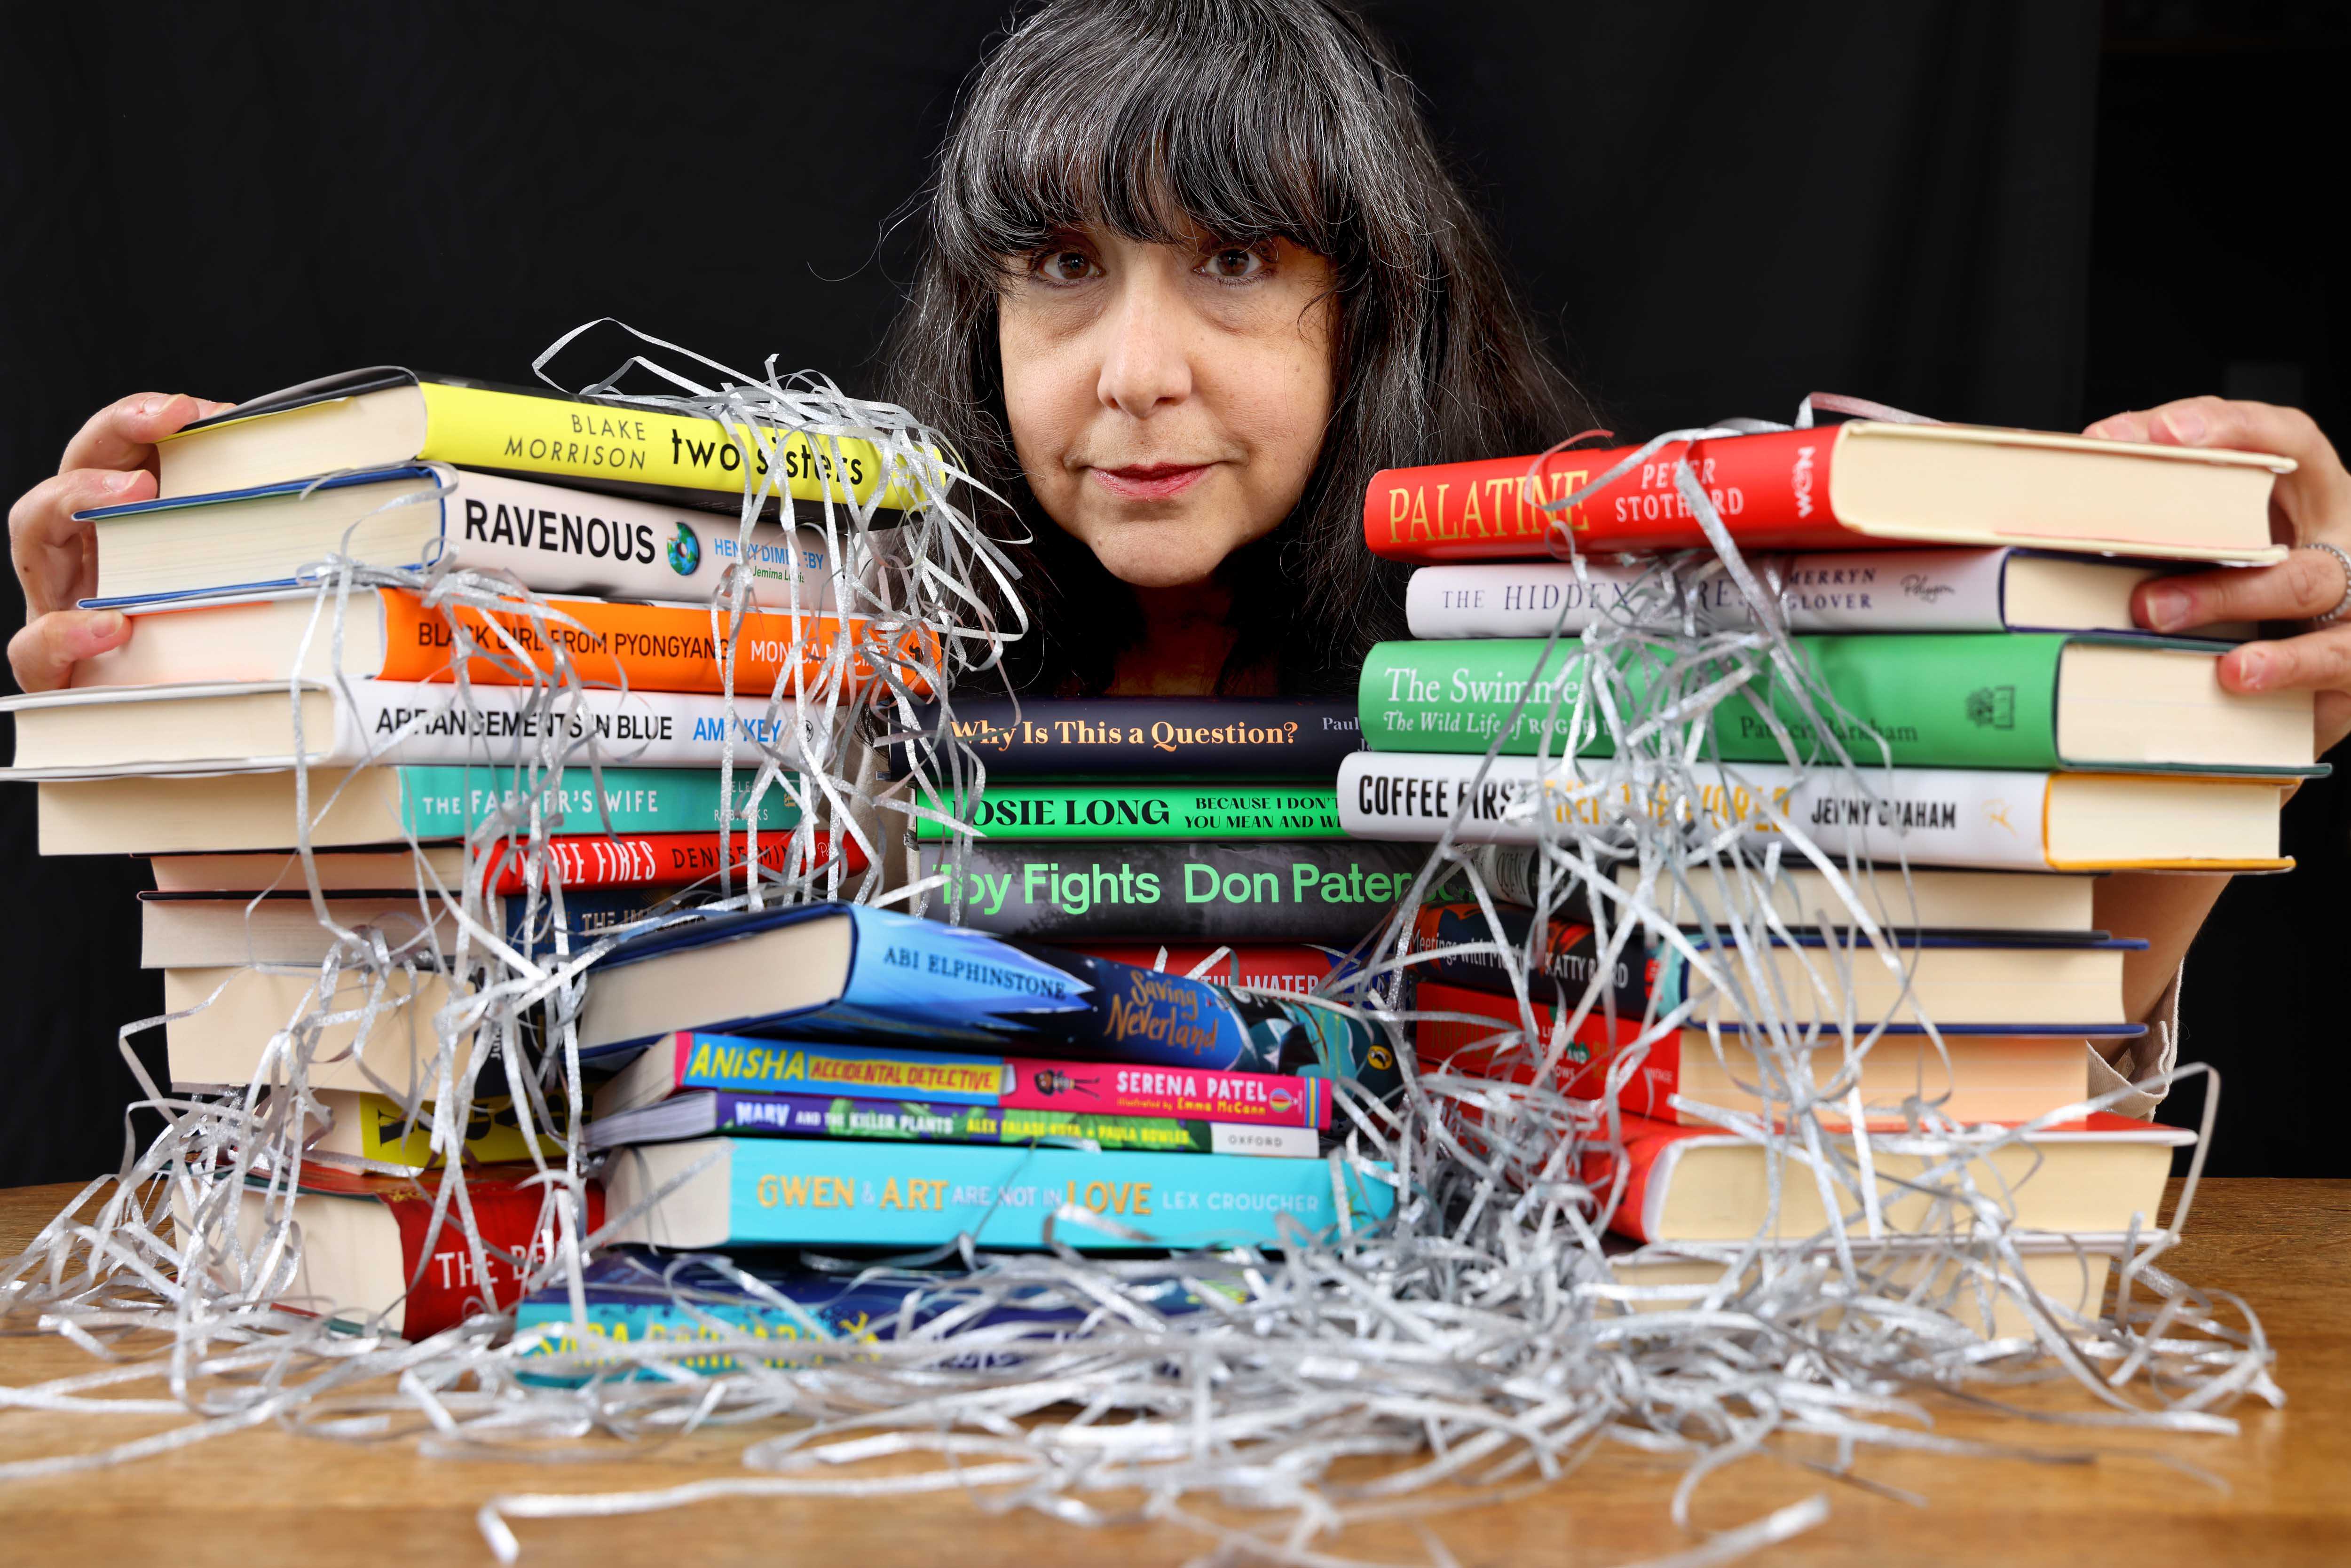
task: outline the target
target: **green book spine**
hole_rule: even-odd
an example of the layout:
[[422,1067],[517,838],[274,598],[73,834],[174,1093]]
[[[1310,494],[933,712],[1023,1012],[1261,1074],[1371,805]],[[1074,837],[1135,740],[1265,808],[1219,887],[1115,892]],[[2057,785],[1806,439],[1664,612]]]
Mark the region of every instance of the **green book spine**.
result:
[[[928,803],[973,826],[975,838],[987,841],[1255,839],[1270,840],[1341,839],[1335,789],[1322,786],[1179,784],[1138,787],[1116,783],[989,784],[977,801],[966,800],[958,810],[933,798]],[[935,821],[917,820],[917,839],[935,841],[955,837],[953,830]]]
[[[1882,757],[1871,730],[1886,742],[1896,766],[2011,769],[2056,769],[2055,704],[2058,661],[2068,638],[2062,634],[1826,635],[1794,638],[1794,645],[1833,694],[1844,714],[1823,713],[1855,761],[1874,764]],[[1368,657],[1358,690],[1364,737],[1374,750],[1478,753],[1490,746],[1523,691],[1533,689],[1501,747],[1508,754],[1529,755],[1563,747],[1588,657],[1576,644],[1562,643],[1544,659],[1542,640],[1384,642]],[[1755,706],[1753,686],[1719,705],[1712,717],[1713,740],[1727,761],[1781,762],[1784,753]],[[1831,755],[1786,687],[1766,672],[1767,700],[1807,759]],[[1584,755],[1605,755],[1604,738],[1583,744]],[[1632,683],[1636,693],[1644,683],[1637,668]]]
[[[601,834],[607,818],[614,833],[716,832],[721,825],[719,772],[715,769],[610,768],[601,769],[601,816],[595,775],[583,766],[565,768],[559,791],[562,821],[550,831],[568,835]],[[408,765],[398,769],[404,818],[418,840],[461,839],[522,785],[513,769]],[[800,814],[783,789],[771,785],[760,800],[759,824],[762,832],[796,827]],[[737,831],[747,822],[742,804],[748,800],[757,768],[737,768],[733,820]]]

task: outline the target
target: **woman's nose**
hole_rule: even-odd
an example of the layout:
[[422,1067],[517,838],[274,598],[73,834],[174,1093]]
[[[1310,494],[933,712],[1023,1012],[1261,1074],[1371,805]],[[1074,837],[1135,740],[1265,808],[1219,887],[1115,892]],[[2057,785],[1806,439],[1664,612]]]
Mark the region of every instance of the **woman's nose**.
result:
[[1182,402],[1193,388],[1180,291],[1157,275],[1158,268],[1137,268],[1123,278],[1114,304],[1102,321],[1104,339],[1098,392],[1102,402],[1137,419],[1145,419],[1164,405]]

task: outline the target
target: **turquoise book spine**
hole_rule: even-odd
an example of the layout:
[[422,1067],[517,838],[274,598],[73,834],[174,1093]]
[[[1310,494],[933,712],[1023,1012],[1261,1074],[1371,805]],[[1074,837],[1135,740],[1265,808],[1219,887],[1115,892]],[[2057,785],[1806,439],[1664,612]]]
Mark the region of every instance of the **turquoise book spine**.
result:
[[[969,1232],[982,1248],[1041,1248],[1050,1219],[1055,1239],[1083,1251],[1240,1245],[1281,1248],[1285,1219],[1309,1238],[1333,1234],[1343,1200],[1350,1226],[1372,1225],[1390,1213],[1395,1194],[1387,1183],[1340,1164],[1326,1160],[1259,1158],[1247,1155],[774,1139],[729,1139],[729,1246],[930,1246]],[[622,1213],[644,1196],[632,1189],[650,1170],[622,1156],[608,1177],[608,1205]],[[710,1144],[670,1145],[673,1158],[708,1152]],[[1062,1213],[1071,1206],[1100,1219],[1101,1227]]]
[[[721,824],[719,773],[716,769],[603,768],[600,798],[595,774],[583,767],[565,769],[559,792],[562,821],[552,831],[568,835],[603,834],[607,817],[614,833],[717,832]],[[403,815],[418,840],[461,839],[525,785],[513,770],[488,767],[408,766],[398,768]],[[759,800],[758,824],[762,832],[796,828],[800,815],[783,789],[771,785]],[[748,824],[745,810],[757,768],[737,767],[734,778],[734,831]]]

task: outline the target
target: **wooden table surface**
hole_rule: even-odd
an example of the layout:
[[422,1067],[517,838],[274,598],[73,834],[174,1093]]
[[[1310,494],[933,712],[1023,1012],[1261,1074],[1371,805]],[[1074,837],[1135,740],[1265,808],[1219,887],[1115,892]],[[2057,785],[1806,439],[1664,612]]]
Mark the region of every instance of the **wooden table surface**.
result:
[[[1937,1410],[1940,1431],[2104,1456],[2086,1465],[1883,1453],[1864,1457],[1865,1477],[1930,1499],[1924,1509],[1770,1458],[1751,1459],[1710,1479],[1696,1509],[1701,1529],[1727,1529],[1825,1489],[1834,1512],[1824,1525],[1750,1561],[1763,1563],[1964,1563],[1981,1565],[2351,1563],[2351,1182],[2237,1179],[2206,1183],[2187,1243],[2166,1262],[2191,1283],[2233,1290],[2252,1304],[2277,1349],[2286,1407],[2240,1406],[2241,1437],[2150,1437],[1991,1419],[1951,1405]],[[680,1440],[632,1462],[591,1457],[551,1465],[423,1459],[410,1444],[346,1445],[262,1428],[99,1473],[0,1485],[0,1562],[28,1564],[131,1560],[240,1565],[352,1561],[438,1567],[493,1561],[474,1521],[480,1502],[497,1493],[640,1489],[747,1473],[733,1458],[743,1429]],[[948,1493],[852,1503],[829,1500],[740,1500],[615,1519],[517,1522],[524,1563],[775,1563],[981,1568],[1089,1561],[1132,1568],[1183,1563],[1210,1551],[1203,1537],[1165,1523],[1085,1530],[1031,1514],[995,1515]],[[1579,1472],[1540,1494],[1427,1520],[1435,1549],[1408,1523],[1317,1542],[1333,1555],[1387,1563],[1604,1564],[1670,1554],[1698,1544],[1667,1516],[1676,1462],[1604,1447]],[[0,1410],[0,1460],[96,1449],[177,1424],[168,1416],[109,1417]],[[53,1336],[0,1339],[0,1385],[16,1386],[93,1369],[89,1357]],[[0,1255],[13,1255],[70,1194],[64,1186],[0,1191]]]

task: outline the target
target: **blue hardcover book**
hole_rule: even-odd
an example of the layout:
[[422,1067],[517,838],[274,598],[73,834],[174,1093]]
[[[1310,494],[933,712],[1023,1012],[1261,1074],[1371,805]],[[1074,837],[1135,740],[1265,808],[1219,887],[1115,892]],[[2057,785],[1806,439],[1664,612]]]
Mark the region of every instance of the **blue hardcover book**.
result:
[[713,917],[674,925],[623,944],[592,970],[579,1034],[583,1057],[631,1056],[674,1031],[1000,1050],[1216,1071],[1311,1073],[1356,1079],[1376,1095],[1401,1083],[1387,1037],[1338,1009],[1286,999],[1084,955],[1009,940],[871,906],[827,904]]
[[[743,1338],[786,1343],[815,1342],[862,1344],[918,1336],[946,1342],[986,1334],[985,1341],[948,1364],[977,1367],[1015,1364],[1028,1354],[1083,1334],[1104,1312],[1099,1302],[1043,1285],[1018,1287],[1006,1294],[977,1287],[964,1274],[873,1269],[854,1276],[814,1271],[790,1257],[720,1260],[734,1271],[696,1257],[669,1258],[623,1249],[605,1252],[582,1269],[584,1335],[575,1333],[569,1291],[557,1284],[523,1298],[516,1309],[516,1340],[524,1346],[519,1377],[527,1383],[570,1386],[598,1375],[659,1376],[620,1357],[596,1358],[599,1347]],[[1199,1270],[1196,1277],[1150,1280],[1129,1295],[1152,1312],[1172,1316],[1197,1311],[1208,1291],[1238,1302],[1247,1296],[1238,1273]],[[734,1354],[714,1353],[664,1358],[664,1364],[710,1375],[737,1369]],[[805,1364],[805,1359],[786,1356],[758,1363],[777,1368]]]
[[[758,1245],[937,1247],[967,1233],[983,1248],[1029,1249],[1044,1246],[1049,1220],[1055,1239],[1082,1250],[1285,1245],[1284,1220],[1310,1238],[1333,1234],[1343,1200],[1350,1226],[1368,1226],[1393,1209],[1392,1187],[1340,1162],[1209,1154],[1141,1153],[942,1144],[873,1144],[764,1138],[712,1138],[622,1149],[611,1155],[604,1176],[608,1216],[620,1217],[661,1191],[660,1200],[619,1225],[610,1240],[688,1250]],[[1100,1227],[1064,1209],[1099,1217]]]

